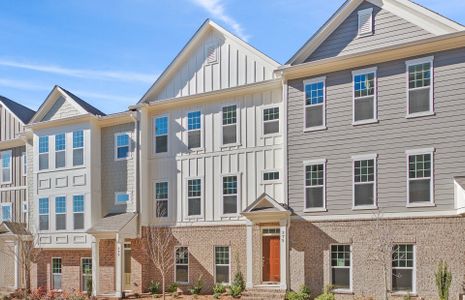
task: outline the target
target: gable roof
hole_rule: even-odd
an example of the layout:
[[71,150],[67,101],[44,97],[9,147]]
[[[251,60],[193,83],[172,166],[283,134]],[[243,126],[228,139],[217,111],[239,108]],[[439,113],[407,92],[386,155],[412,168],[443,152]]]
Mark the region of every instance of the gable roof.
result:
[[26,227],[24,223],[20,223],[7,221],[5,221],[0,224],[0,235],[2,234],[6,234],[10,233],[16,235],[29,235],[31,234]]
[[359,5],[366,1],[387,10],[396,15],[409,21],[418,26],[435,35],[441,35],[453,33],[465,30],[464,26],[424,7],[410,0],[347,0],[318,30],[286,63],[286,65],[293,65],[302,63],[330,36]]
[[58,87],[61,89],[85,110],[89,113],[94,114],[92,115],[106,116],[106,114],[100,110],[80,98],[67,90],[60,86]]
[[199,28],[175,57],[153,84],[141,98],[138,103],[146,102],[148,96],[161,91],[167,82],[174,76],[176,72],[183,64],[185,60],[198,45],[204,37],[208,34],[211,29],[229,38],[252,53],[253,53],[269,64],[271,64],[274,68],[278,68],[281,64],[276,61],[230,32],[210,19],[206,19]]
[[27,124],[35,114],[35,111],[21,104],[5,97],[1,96],[0,97],[0,103],[13,113],[23,124]]

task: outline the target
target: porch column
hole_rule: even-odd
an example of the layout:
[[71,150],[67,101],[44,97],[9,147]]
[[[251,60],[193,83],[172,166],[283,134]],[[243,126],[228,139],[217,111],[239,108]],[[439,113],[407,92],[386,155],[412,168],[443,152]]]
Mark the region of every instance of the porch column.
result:
[[288,219],[286,218],[287,219],[280,220],[280,288],[286,290],[287,290],[288,284],[288,248]]
[[98,238],[93,237],[92,244],[91,243],[92,255],[92,294],[93,296],[97,296],[99,292],[99,275],[100,271],[99,260],[99,247],[100,239]]
[[14,277],[15,275],[14,282],[14,288],[17,289],[21,287],[21,259],[20,261],[21,255],[20,256],[21,247],[19,240],[15,240],[14,245],[14,254],[15,252],[14,259]]
[[124,256],[123,252],[124,242],[124,238],[123,238],[118,234],[117,233],[116,240],[116,245],[115,266],[115,296],[118,298],[122,298],[123,294],[123,269],[124,261],[123,263]]
[[253,223],[249,221],[247,221],[246,226],[246,261],[247,265],[246,274],[246,287],[249,288],[253,288]]

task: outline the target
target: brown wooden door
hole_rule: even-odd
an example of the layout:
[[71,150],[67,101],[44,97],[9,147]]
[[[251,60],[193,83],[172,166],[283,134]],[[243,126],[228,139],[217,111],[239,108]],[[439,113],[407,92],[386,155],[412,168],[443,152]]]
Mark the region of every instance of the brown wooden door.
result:
[[263,282],[280,282],[280,236],[264,236],[262,244],[263,252]]

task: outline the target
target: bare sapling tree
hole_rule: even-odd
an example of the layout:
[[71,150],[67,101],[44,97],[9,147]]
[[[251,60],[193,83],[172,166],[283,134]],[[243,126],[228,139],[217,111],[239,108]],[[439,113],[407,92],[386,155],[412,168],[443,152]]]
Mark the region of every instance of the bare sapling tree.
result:
[[[173,246],[175,242],[175,238],[172,232],[172,228],[170,226],[162,225],[156,221],[155,224],[148,227],[145,232],[146,250],[147,255],[155,267],[159,272],[161,277],[162,293],[163,299],[165,299],[166,281],[166,277],[174,265],[175,260],[173,252]],[[156,214],[156,219],[157,221],[161,217],[167,216],[166,208],[161,205],[157,205]]]

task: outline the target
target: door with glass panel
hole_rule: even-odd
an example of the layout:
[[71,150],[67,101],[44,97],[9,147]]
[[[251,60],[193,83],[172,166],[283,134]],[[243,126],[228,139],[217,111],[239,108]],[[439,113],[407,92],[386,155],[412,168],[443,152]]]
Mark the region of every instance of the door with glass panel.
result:
[[81,279],[81,285],[82,291],[90,291],[92,288],[92,259],[90,258],[82,258],[81,263],[81,270],[82,274]]
[[125,243],[124,246],[124,289],[126,290],[130,290],[131,288],[131,244],[129,243]]

